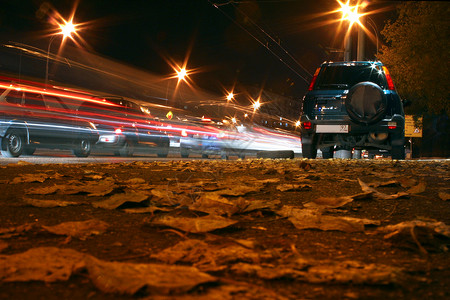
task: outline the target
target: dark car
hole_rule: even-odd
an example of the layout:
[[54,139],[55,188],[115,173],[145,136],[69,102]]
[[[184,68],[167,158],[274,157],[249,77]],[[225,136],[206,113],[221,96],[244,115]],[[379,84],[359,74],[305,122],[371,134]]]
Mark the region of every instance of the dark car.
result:
[[73,108],[82,96],[74,93],[66,93],[62,90],[26,84],[19,84],[4,80],[0,82],[0,126],[1,152],[4,157],[17,157],[23,154],[32,155],[37,148],[70,149],[76,157],[86,157],[90,154],[92,145],[98,140],[98,134],[93,123],[87,121],[77,117]]
[[157,120],[156,120],[148,113],[146,108],[131,100],[120,97],[114,97],[108,96],[101,99],[103,100],[96,102],[84,102],[78,109],[78,115],[92,121],[98,129],[100,135],[96,147],[106,150],[111,150],[115,155],[126,156],[131,156],[136,152],[141,152],[146,154],[150,152],[155,152],[160,157],[168,157],[170,142],[168,135],[164,131],[164,126]]
[[301,126],[302,152],[304,158],[316,158],[317,150],[320,149],[324,158],[332,158],[334,151],[339,149],[352,150],[367,150],[372,153],[381,152],[389,152],[393,159],[405,159],[404,138],[405,119],[402,101],[396,91],[390,75],[386,67],[380,62],[360,61],[362,62],[325,62],[316,70],[308,91],[302,101]]

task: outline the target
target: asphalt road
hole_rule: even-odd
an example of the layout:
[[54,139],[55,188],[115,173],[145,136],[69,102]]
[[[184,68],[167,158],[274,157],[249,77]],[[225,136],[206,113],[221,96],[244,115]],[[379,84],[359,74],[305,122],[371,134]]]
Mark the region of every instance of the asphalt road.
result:
[[[206,159],[197,154],[190,154],[189,158],[182,158],[176,148],[170,152],[167,158],[160,158],[155,154],[150,154],[146,155],[142,154],[137,154],[130,157],[126,157],[114,156],[113,154],[99,151],[93,151],[89,157],[83,158],[76,157],[68,150],[51,150],[37,149],[34,155],[30,156],[23,155],[17,158],[9,158],[0,156],[0,165],[6,165],[11,163],[26,162],[37,164],[63,164],[71,163],[75,164],[82,163],[116,163],[140,161],[159,161],[182,160]],[[220,155],[211,155],[209,159],[220,159]],[[235,156],[231,156],[230,160],[237,159]]]

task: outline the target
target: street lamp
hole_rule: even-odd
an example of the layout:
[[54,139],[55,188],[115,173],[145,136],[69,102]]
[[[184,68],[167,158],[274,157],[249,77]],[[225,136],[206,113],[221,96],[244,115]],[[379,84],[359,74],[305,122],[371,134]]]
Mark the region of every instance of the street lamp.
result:
[[45,83],[47,86],[48,82],[48,75],[49,61],[50,51],[52,43],[54,40],[58,35],[62,35],[63,36],[63,40],[68,37],[72,38],[72,33],[75,33],[76,31],[75,27],[77,26],[72,23],[72,21],[66,22],[64,19],[64,24],[58,24],[60,28],[61,31],[53,35],[51,38],[48,46],[46,64],[46,70]]
[[227,96],[226,95],[227,102],[228,102],[234,99],[234,95],[233,92],[229,92]]

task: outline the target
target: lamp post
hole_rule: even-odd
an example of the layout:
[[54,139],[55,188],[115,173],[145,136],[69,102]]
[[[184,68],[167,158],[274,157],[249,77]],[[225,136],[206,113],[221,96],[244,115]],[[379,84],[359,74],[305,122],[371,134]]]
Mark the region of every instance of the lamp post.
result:
[[374,21],[369,17],[367,17],[367,24],[371,26],[371,27],[375,33],[376,41],[376,54],[378,57],[379,44],[378,29]]
[[58,35],[62,35],[63,36],[63,40],[67,37],[72,37],[71,34],[75,32],[76,32],[75,25],[70,21],[68,22],[64,21],[65,24],[59,24],[60,29],[61,31],[53,35],[50,39],[47,51],[46,65],[45,84],[46,86],[48,83],[49,63],[49,59],[51,46],[54,40]]
[[[348,28],[344,40],[344,61],[351,61],[351,45],[352,47],[351,38],[351,30],[354,23],[361,25],[360,20],[361,14],[357,12],[359,5],[353,6],[349,5],[350,0],[348,0],[345,4],[339,1],[338,2],[341,7],[339,10],[342,14],[341,22],[345,20],[349,22]],[[360,32],[358,32],[358,49],[360,49],[360,41],[359,43]],[[365,32],[361,32],[362,36]],[[359,54],[360,50],[358,53]]]

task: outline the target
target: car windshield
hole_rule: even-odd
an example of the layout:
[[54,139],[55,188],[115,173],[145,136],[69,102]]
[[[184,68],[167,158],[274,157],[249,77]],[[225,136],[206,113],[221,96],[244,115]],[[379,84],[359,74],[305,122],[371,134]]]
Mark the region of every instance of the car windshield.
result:
[[360,82],[369,81],[374,83],[383,88],[385,87],[385,78],[380,66],[368,65],[328,65],[323,67],[319,74],[315,87],[315,89],[348,89]]

